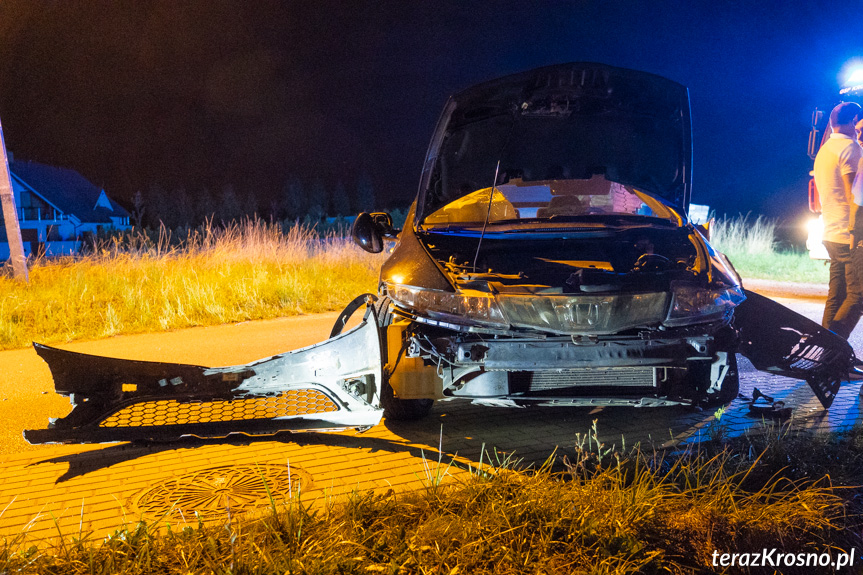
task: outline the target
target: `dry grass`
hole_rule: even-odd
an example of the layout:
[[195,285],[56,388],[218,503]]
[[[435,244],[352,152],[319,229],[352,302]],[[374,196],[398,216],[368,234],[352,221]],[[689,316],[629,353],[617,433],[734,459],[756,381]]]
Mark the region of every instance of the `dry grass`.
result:
[[366,254],[347,239],[331,236],[320,238],[308,227],[296,226],[284,232],[280,226],[250,220],[243,224],[225,229],[208,227],[193,233],[178,246],[172,247],[166,232],[153,241],[140,234],[98,246],[93,254],[87,257],[37,261],[30,266],[30,284],[23,284],[5,276],[0,278],[0,349],[23,347],[35,340],[50,343],[218,324],[340,309],[358,294],[375,290],[381,258]]
[[710,228],[710,242],[724,253],[762,255],[770,255],[774,253],[776,245],[775,235],[776,221],[759,215],[753,222],[748,215],[743,215],[732,218],[723,217],[716,220]]
[[724,217],[717,219],[710,228],[710,243],[720,251],[726,254],[737,270],[745,278],[770,279],[785,281],[809,283],[826,283],[828,279],[828,269],[824,262],[812,259],[805,253],[786,251],[777,251],[777,243],[775,236],[777,221],[759,216],[753,220],[747,215],[732,218]]
[[[90,256],[31,262],[29,285],[0,274],[0,350],[24,347],[34,341],[58,343],[136,333],[142,333],[337,310],[361,293],[375,292],[379,268],[385,256],[366,254],[350,241],[332,234],[322,237],[309,227],[297,226],[286,229],[255,220],[225,229],[208,226],[190,233],[182,242],[173,241],[165,231],[153,239],[139,234],[100,244]],[[787,281],[826,282],[827,268],[802,254],[776,253],[773,237],[775,222],[761,218],[720,219],[712,229],[712,243],[727,254],[744,278],[782,278]]]
[[[845,514],[845,503],[827,481],[791,481],[775,477],[752,484],[751,473],[761,473],[772,455],[749,458],[745,451],[723,450],[712,456],[700,449],[672,457],[636,450],[623,454],[581,444],[574,459],[557,471],[550,460],[538,469],[517,471],[510,465],[483,465],[464,480],[440,483],[435,473],[428,477],[425,489],[406,493],[355,493],[343,501],[304,502],[296,498],[273,503],[270,513],[257,519],[233,519],[220,526],[201,525],[168,532],[143,524],[100,541],[86,536],[50,545],[24,547],[22,540],[9,542],[0,549],[0,571],[22,573],[234,574],[333,573],[449,574],[622,573],[713,573],[712,552],[756,552],[773,547],[791,553],[850,550],[853,522]],[[830,573],[809,567],[783,573]]]

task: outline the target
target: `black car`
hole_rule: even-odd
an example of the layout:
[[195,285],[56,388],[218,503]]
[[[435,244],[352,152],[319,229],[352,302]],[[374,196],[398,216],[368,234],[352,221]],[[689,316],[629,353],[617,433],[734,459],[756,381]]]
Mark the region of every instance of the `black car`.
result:
[[[746,356],[758,369],[807,380],[826,409],[856,361],[848,342],[782,306],[745,289],[730,262],[710,246],[704,229],[689,222],[692,150],[688,90],[682,85],[652,74],[590,63],[576,63],[546,67],[485,83],[457,94],[448,101],[429,146],[417,196],[402,230],[396,230],[388,213],[359,214],[352,234],[362,248],[380,253],[388,237],[396,242],[381,272],[379,294],[359,296],[341,315],[328,341],[244,365],[214,368],[89,356],[37,345],[36,350],[49,364],[57,392],[70,397],[74,410],[45,429],[24,431],[30,442],[93,442],[223,436],[232,433],[263,434],[283,430],[369,428],[382,418],[411,419],[425,416],[435,400],[466,398],[489,405],[642,406],[722,404],[738,394],[737,352]],[[365,316],[358,326],[342,333],[349,316],[365,304]]]
[[[738,275],[725,256],[711,247],[704,228],[687,221],[691,193],[692,153],[688,89],[656,75],[591,63],[575,63],[541,68],[475,86],[452,97],[444,109],[427,154],[418,192],[402,231],[393,230],[388,214],[360,214],[353,229],[355,241],[370,252],[382,251],[385,236],[398,239],[381,271],[380,292],[387,327],[389,384],[381,399],[388,418],[415,418],[426,414],[434,399],[464,398],[495,405],[618,405],[725,404],[739,394],[735,352],[741,347],[741,322],[735,322],[735,311],[747,298]],[[766,369],[788,353],[759,362]],[[834,347],[848,353],[847,344],[833,341]],[[847,376],[847,361],[837,371]],[[797,315],[781,307],[783,317]],[[767,333],[759,339],[783,339]]]

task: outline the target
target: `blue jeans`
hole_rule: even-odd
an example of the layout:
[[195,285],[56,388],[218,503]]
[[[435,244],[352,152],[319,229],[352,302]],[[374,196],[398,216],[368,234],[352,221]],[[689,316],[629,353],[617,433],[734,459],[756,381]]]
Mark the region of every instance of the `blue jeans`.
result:
[[822,323],[824,327],[842,336],[847,339],[863,314],[863,265],[863,249],[859,248],[851,250],[848,244],[824,241],[823,243],[831,259],[828,292]]

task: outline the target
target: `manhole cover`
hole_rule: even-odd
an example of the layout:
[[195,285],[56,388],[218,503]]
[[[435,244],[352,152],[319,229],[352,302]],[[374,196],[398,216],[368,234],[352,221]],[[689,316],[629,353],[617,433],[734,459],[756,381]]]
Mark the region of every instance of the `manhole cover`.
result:
[[311,486],[311,476],[303,470],[293,467],[273,465],[238,465],[215,467],[184,475],[144,491],[134,502],[135,507],[147,518],[153,520],[163,520],[167,519],[191,521],[198,519],[214,519],[245,512],[270,505],[270,496],[278,503],[301,491],[307,491]]

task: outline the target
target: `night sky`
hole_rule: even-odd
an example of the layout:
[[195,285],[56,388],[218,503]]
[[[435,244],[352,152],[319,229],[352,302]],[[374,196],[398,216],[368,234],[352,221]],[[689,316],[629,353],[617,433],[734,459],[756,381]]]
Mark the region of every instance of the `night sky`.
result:
[[693,199],[728,215],[750,212],[794,220],[805,214],[809,160],[806,149],[811,112],[816,106],[828,109],[838,101],[839,78],[847,61],[863,55],[859,22],[863,2],[777,2],[680,0],[667,2],[625,0],[486,2],[388,0],[294,1],[257,0],[139,1],[0,0],[0,113],[6,144],[16,158],[73,168],[122,201],[156,184],[166,189],[184,188],[192,194],[213,193],[226,183],[264,198],[275,197],[291,174],[307,182],[320,178],[330,189],[339,181],[351,190],[362,173],[371,176],[381,207],[407,206],[415,193],[422,161],[435,122],[448,95],[477,82],[542,65],[572,61],[593,61],[654,72],[689,86],[693,111],[694,143]]

